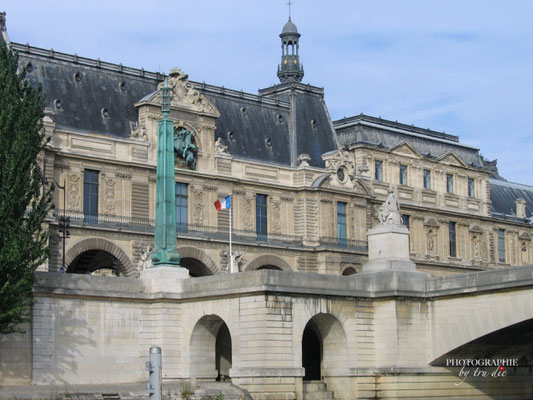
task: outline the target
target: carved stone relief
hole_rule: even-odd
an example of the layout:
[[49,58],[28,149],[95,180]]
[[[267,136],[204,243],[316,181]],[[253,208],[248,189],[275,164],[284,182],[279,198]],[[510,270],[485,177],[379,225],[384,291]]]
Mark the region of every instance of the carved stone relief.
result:
[[144,270],[151,267],[152,263],[151,259],[149,255],[153,248],[154,247],[150,244],[142,242],[135,242],[133,248],[134,246],[134,255],[137,259],[136,270],[136,277],[139,278]]
[[104,194],[104,214],[115,214],[115,187],[116,181],[111,178],[105,178],[104,181],[105,185]]
[[349,175],[355,174],[355,163],[353,159],[353,154],[346,150],[339,150],[334,156],[325,160],[326,168],[328,172],[336,173],[337,169],[342,166],[346,168]]
[[[230,270],[229,249],[228,248],[220,250],[221,270],[225,273],[229,272]],[[242,272],[242,268],[246,261],[244,257],[244,252],[240,251],[233,251],[234,261],[234,265],[237,265],[237,270]]]
[[253,199],[252,197],[246,197],[244,201],[244,229],[247,230],[251,231],[255,228],[254,227],[252,216]]
[[[210,102],[194,88],[194,85],[187,80],[188,76],[178,68],[173,68],[170,73],[168,79],[168,83],[172,90],[172,94],[171,105],[175,107],[182,107],[192,109],[201,112],[205,112],[211,114],[218,115],[218,112]],[[152,100],[156,102],[160,101],[161,92],[158,92]],[[158,90],[162,88],[164,84],[162,81],[158,86]]]
[[281,233],[281,202],[278,200],[273,200],[272,202],[273,216],[273,232],[276,233]]
[[203,225],[204,221],[204,193],[199,190],[193,190],[193,223],[197,225]]
[[68,177],[68,181],[67,208],[70,210],[80,210],[81,207],[80,202],[81,197],[80,180],[80,175],[74,173],[70,173]]

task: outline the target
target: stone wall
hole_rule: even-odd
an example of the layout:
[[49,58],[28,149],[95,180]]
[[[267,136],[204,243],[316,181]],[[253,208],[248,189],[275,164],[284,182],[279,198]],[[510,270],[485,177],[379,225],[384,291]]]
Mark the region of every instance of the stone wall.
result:
[[[0,343],[0,384],[115,384],[147,381],[145,366],[150,346],[161,346],[163,355],[163,380],[172,380],[193,378],[214,380],[219,375],[229,374],[233,383],[249,391],[255,399],[303,399],[304,355],[316,350],[303,344],[305,332],[313,331],[320,343],[320,377],[337,399],[430,397],[439,393],[479,397],[508,390],[527,393],[523,371],[515,371],[505,379],[494,381],[469,380],[458,386],[458,371],[430,365],[434,358],[481,335],[521,320],[533,319],[532,296],[533,268],[523,267],[508,271],[492,271],[460,277],[428,278],[423,274],[399,272],[362,273],[345,277],[275,271],[256,271],[166,282],[159,286],[140,279],[49,273],[38,273],[32,327],[25,336],[4,336]],[[225,324],[229,333],[222,346],[216,343]],[[218,365],[216,353],[221,348],[231,350]]]

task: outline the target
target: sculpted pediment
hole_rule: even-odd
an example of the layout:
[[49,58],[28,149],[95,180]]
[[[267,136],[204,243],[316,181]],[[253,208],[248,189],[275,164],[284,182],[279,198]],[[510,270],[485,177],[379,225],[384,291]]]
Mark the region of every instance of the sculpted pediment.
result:
[[422,158],[421,154],[412,146],[408,143],[407,142],[403,142],[391,149],[391,153],[412,158]]
[[[168,79],[168,84],[171,89],[171,109],[177,109],[205,114],[218,118],[220,113],[211,101],[197,90],[192,83],[187,80],[188,76],[178,68],[171,69]],[[150,96],[143,99],[136,106],[146,103],[161,105],[161,93],[160,89],[164,86],[164,81],[158,84],[158,90]]]
[[438,159],[444,163],[454,166],[464,167],[468,166],[456,155],[452,152],[445,154]]
[[355,173],[355,163],[353,153],[346,150],[340,149],[322,155],[322,159],[324,160],[326,166],[326,170],[330,173],[335,173],[339,168],[343,168],[349,176]]

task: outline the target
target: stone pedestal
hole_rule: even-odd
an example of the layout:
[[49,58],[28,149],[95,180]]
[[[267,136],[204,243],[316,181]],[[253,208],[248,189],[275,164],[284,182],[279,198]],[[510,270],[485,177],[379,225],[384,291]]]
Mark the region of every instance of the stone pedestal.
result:
[[185,268],[173,265],[158,265],[158,266],[145,269],[141,275],[141,279],[145,280],[149,283],[151,292],[155,292],[178,293],[182,291],[181,280],[189,278],[189,271]]
[[373,272],[390,270],[399,271],[416,271],[416,266],[409,258],[409,229],[403,225],[380,223],[368,231],[368,261],[363,267],[363,272]]

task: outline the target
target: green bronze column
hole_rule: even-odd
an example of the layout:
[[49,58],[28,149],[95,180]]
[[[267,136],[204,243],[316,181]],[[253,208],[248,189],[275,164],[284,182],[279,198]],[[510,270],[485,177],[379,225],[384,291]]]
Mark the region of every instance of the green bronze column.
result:
[[159,122],[158,139],[157,168],[156,197],[155,245],[155,249],[150,255],[154,266],[165,264],[171,264],[179,267],[181,256],[177,251],[175,194],[174,138],[173,127],[173,123],[168,117],[170,110],[170,103],[171,95],[166,78],[164,86],[161,90],[162,96],[162,112],[163,116]]

